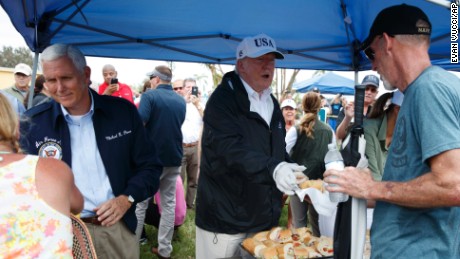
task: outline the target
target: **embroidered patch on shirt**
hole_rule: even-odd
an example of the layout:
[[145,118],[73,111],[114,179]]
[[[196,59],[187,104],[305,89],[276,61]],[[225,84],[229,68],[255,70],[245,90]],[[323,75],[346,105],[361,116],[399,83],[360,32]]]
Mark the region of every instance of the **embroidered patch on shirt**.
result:
[[41,146],[38,153],[40,157],[51,158],[53,158],[61,160],[62,158],[62,147],[58,144],[55,142],[50,141],[43,143],[42,146]]

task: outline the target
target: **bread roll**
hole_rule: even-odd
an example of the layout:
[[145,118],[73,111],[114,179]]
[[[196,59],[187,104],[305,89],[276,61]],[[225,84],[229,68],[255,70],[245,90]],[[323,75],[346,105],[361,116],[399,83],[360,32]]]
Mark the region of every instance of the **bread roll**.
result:
[[307,241],[306,237],[304,240],[304,244],[307,246],[316,248],[317,243],[318,243],[320,238],[318,237],[312,236],[311,235],[307,243],[306,239]]
[[291,243],[287,243],[285,244],[281,244],[276,246],[277,251],[279,259],[295,259],[294,252],[293,244]]
[[326,237],[321,237],[317,243],[316,246],[316,250],[321,254],[324,256],[332,256],[333,254],[333,242],[332,238]]
[[257,258],[259,258],[263,256],[262,251],[268,247],[266,246],[262,244],[263,245],[257,245],[254,250],[254,254],[253,255]]
[[310,228],[306,227],[300,227],[302,228],[297,228],[296,231],[298,235],[299,235],[301,239],[304,239],[302,238],[306,236],[304,235],[310,234],[310,235],[312,234],[312,230]]
[[261,252],[264,259],[279,259],[278,254],[276,247],[277,246],[271,246],[273,247],[268,247],[262,250]]
[[305,245],[309,246],[311,240],[313,236],[312,235],[310,232],[306,232],[305,234],[301,236],[301,240]]
[[315,248],[311,247],[307,247],[306,249],[308,250],[308,258],[317,258],[324,257],[319,253],[317,252]]
[[298,259],[305,259],[309,258],[309,250],[304,246],[293,247],[295,258]]
[[300,184],[299,185],[299,186],[301,189],[314,188],[322,192],[324,192],[323,181],[321,180],[308,180]]
[[262,242],[263,241],[267,240],[268,239],[269,231],[264,231],[260,232],[254,235],[253,238],[257,240]]
[[263,243],[263,244],[268,247],[275,246],[278,244],[278,243],[272,240],[268,239],[261,242]]
[[275,227],[271,229],[268,236],[270,240],[272,240],[276,242],[279,242],[280,231],[283,229],[280,227]]
[[284,229],[280,231],[279,234],[278,242],[283,243],[293,242],[292,241],[292,231],[289,229]]
[[247,250],[247,251],[253,255],[255,254],[255,248],[259,245],[264,245],[259,241],[258,241],[253,238],[246,238],[242,243],[243,248]]

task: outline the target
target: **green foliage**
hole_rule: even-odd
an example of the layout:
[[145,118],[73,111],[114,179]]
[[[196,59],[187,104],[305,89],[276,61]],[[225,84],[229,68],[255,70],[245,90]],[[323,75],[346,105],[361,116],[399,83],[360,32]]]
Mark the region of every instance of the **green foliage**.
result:
[[31,52],[28,48],[24,47],[14,48],[10,46],[3,46],[3,48],[0,52],[0,66],[3,67],[13,68],[19,63],[23,63],[27,64],[32,67],[33,61],[33,56]]
[[[186,218],[184,224],[175,230],[172,242],[173,246],[173,251],[171,255],[172,258],[178,258],[191,259],[195,258],[195,210],[187,210]],[[146,225],[146,230],[148,241],[148,243],[140,246],[140,259],[150,259],[155,257],[150,250],[152,246],[157,247],[158,245],[157,239],[158,229],[153,226]]]
[[[195,222],[195,210],[187,210],[186,220],[183,225],[178,228],[174,233],[172,242],[173,246],[173,251],[171,255],[172,258],[189,259],[195,259],[195,233],[196,229]],[[150,251],[152,246],[158,247],[157,237],[158,231],[156,227],[152,226],[146,225],[146,234],[147,232],[148,243],[140,246],[140,259],[150,259],[155,257]],[[281,217],[278,225],[286,227],[287,225],[288,214],[287,210],[288,206],[286,201],[286,204],[283,208]]]

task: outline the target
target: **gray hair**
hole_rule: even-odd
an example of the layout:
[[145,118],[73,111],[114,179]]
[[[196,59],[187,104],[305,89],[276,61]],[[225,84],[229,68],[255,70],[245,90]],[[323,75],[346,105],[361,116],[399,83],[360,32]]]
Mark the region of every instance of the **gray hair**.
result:
[[61,44],[54,44],[47,47],[42,53],[40,57],[40,61],[41,63],[49,61],[53,61],[62,57],[68,57],[72,62],[78,71],[83,72],[86,66],[87,66],[86,62],[85,57],[79,49],[71,45]]
[[192,82],[196,84],[197,80],[196,82],[196,79],[192,78],[187,78],[183,80],[183,86],[187,85],[186,84],[186,82]]

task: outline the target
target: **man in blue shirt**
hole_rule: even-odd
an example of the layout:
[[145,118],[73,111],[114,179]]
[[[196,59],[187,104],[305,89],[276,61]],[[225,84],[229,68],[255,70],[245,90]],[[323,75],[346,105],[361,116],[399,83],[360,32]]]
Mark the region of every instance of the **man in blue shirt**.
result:
[[337,187],[326,187],[329,192],[345,192],[354,197],[377,201],[371,231],[371,258],[460,258],[460,172],[460,80],[456,76],[438,67],[431,65],[428,49],[430,44],[431,24],[425,13],[419,8],[403,4],[387,8],[380,12],[374,21],[363,47],[365,53],[372,63],[372,67],[391,85],[386,90],[395,87],[404,93],[404,101],[399,112],[381,183],[374,181],[370,171],[347,167],[343,173],[328,169],[324,174],[326,182],[337,184]]
[[101,96],[88,88],[91,72],[82,53],[75,47],[62,44],[56,44],[45,48],[40,58],[45,79],[45,86],[54,100],[42,105],[31,108],[24,115],[30,118],[21,124],[21,129],[26,133],[21,135],[21,146],[27,153],[64,160],[72,168],[77,186],[84,196],[84,208],[80,216],[89,228],[99,258],[139,258],[139,246],[134,233],[136,225],[135,204],[151,196],[157,191],[162,167],[154,148],[149,142],[141,120],[135,106],[123,99],[109,96]]
[[[181,127],[185,119],[186,105],[184,98],[174,92],[171,84],[172,74],[171,69],[165,66],[157,66],[153,71],[148,74],[150,78],[151,88],[154,89],[144,93],[139,105],[139,113],[146,127],[148,136],[159,152],[160,159],[164,167],[160,180],[160,195],[162,212],[158,232],[158,248],[153,248],[152,252],[160,258],[169,258],[172,251],[172,247],[171,242],[174,231],[175,210],[176,202],[176,180],[179,175],[183,152]],[[145,210],[145,204],[140,204],[135,212],[139,215],[139,211]],[[138,225],[137,233],[139,236],[141,229]]]

